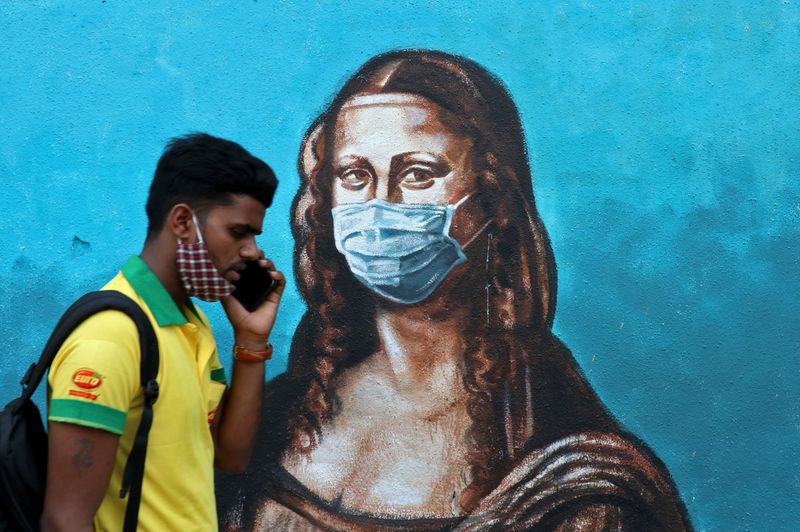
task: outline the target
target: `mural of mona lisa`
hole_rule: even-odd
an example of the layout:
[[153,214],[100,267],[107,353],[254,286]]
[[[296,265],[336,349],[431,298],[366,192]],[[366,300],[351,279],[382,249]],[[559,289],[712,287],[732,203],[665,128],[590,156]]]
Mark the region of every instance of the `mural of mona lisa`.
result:
[[308,309],[294,337],[287,372],[268,385],[260,439],[249,470],[242,476],[222,479],[218,484],[222,525],[232,529],[310,530],[687,530],[691,526],[664,464],[616,422],[588,385],[567,348],[551,332],[556,300],[556,267],[547,235],[536,210],[523,132],[516,107],[502,84],[474,61],[434,51],[397,51],[374,57],[352,76],[307,133],[300,158],[301,187],[294,201],[295,272]]

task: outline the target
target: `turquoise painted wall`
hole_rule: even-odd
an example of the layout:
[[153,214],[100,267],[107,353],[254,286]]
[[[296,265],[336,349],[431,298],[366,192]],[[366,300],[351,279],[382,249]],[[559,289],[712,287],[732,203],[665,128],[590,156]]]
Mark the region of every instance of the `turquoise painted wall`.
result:
[[[573,350],[596,390],[622,422],[651,445],[671,469],[698,530],[797,530],[800,525],[800,308],[800,53],[800,8],[796,0],[761,2],[758,8],[735,2],[485,2],[477,8],[454,7],[445,2],[236,2],[149,2],[145,8],[118,1],[11,1],[0,3],[0,249],[0,404],[18,392],[17,380],[40,349],[59,313],[77,296],[104,283],[144,241],[144,201],[154,165],[167,138],[198,129],[238,141],[273,166],[282,181],[260,243],[285,271],[291,271],[289,204],[298,184],[295,163],[302,133],[344,79],[370,56],[395,47],[428,47],[466,55],[492,70],[506,83],[520,109],[528,137],[539,209],[551,235],[559,269],[559,302],[555,330]],[[273,338],[277,354],[268,374],[280,373],[303,305],[291,284]],[[224,352],[232,339],[219,308],[203,305],[217,326],[218,342]]]

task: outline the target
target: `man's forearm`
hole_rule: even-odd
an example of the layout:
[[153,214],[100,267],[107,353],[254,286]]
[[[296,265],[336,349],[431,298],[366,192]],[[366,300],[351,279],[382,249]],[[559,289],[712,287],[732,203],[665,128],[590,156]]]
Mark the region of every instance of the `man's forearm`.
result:
[[274,288],[263,303],[254,312],[248,312],[234,297],[226,297],[222,302],[229,320],[234,330],[235,345],[251,352],[238,359],[234,356],[234,365],[230,388],[223,399],[217,419],[213,428],[216,448],[215,465],[224,471],[241,472],[247,467],[260,420],[265,371],[264,360],[270,353],[263,353],[272,329],[285,285],[285,278],[269,259],[262,258],[258,261],[262,267],[270,271],[271,278],[275,281]]
[[229,472],[242,472],[247,467],[260,420],[265,370],[263,363],[257,363],[234,361],[234,366],[231,384],[222,406],[216,440],[215,466]]

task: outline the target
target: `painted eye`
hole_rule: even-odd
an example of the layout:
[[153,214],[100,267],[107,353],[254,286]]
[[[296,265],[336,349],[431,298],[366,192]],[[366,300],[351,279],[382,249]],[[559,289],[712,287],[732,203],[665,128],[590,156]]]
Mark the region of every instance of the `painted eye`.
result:
[[400,181],[405,188],[422,189],[428,188],[434,184],[434,174],[429,170],[415,167],[410,169],[401,176]]
[[363,188],[370,181],[371,177],[370,173],[366,169],[357,168],[355,169],[349,169],[339,174],[339,178],[345,187],[352,190],[357,190]]

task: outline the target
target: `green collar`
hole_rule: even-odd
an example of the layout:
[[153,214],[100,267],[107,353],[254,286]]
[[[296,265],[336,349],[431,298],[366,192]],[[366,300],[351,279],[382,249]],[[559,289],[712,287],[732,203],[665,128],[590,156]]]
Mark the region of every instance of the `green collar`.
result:
[[[153,315],[159,326],[181,325],[189,322],[175,303],[158,278],[144,261],[139,256],[132,256],[123,267],[121,271],[132,287],[143,300]],[[187,297],[186,306],[197,316],[197,312],[191,302]]]

